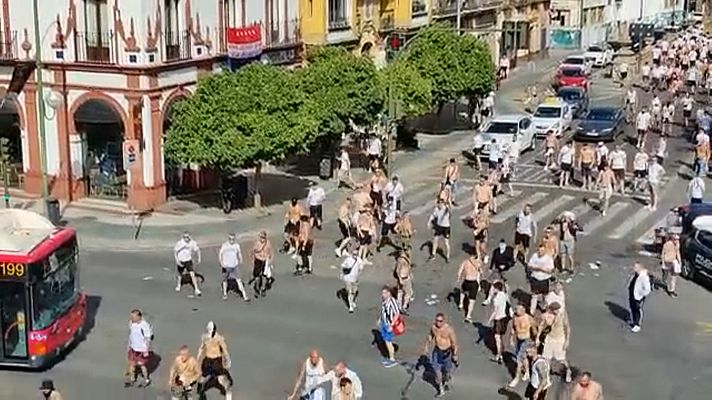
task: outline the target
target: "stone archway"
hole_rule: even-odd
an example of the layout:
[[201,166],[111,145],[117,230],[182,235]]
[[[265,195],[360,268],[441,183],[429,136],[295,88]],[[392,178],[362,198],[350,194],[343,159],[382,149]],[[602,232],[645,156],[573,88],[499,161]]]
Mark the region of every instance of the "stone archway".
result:
[[123,165],[123,144],[126,125],[126,116],[124,111],[116,101],[109,96],[101,95],[84,95],[87,97],[78,99],[74,104],[70,112],[71,118],[77,138],[71,145],[78,147],[73,153],[82,155],[72,161],[72,170],[75,177],[83,181],[87,196],[104,198],[126,200],[128,193],[127,175]]
[[24,116],[21,107],[15,98],[3,97],[0,101],[0,137],[8,139],[9,162],[6,176],[0,176],[0,181],[4,185],[6,177],[8,186],[13,187],[20,187],[23,185],[25,166],[29,164],[29,146],[23,138],[24,122]]

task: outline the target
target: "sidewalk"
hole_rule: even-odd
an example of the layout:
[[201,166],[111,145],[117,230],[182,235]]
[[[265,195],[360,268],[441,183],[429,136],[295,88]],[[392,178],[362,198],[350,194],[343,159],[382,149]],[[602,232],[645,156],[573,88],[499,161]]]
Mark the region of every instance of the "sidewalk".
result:
[[[241,240],[252,240],[260,229],[264,229],[276,236],[281,234],[284,204],[275,204],[260,210],[251,209],[227,215],[216,212],[201,212],[182,215],[154,214],[141,220],[136,217],[116,215],[72,208],[66,209],[63,217],[67,224],[78,230],[82,248],[90,250],[110,249],[124,251],[145,251],[170,249],[184,230],[189,230],[202,247],[218,247],[229,232],[236,232]],[[394,171],[409,189],[420,183],[420,177],[436,168],[441,168],[449,157],[470,146],[473,131],[457,131],[446,135],[419,135],[420,150],[414,151],[397,151],[394,158]],[[550,72],[568,52],[552,51],[549,58],[537,60],[532,68],[526,65],[511,72],[510,78],[503,82],[497,96],[497,108],[500,113],[522,112],[524,106],[511,100],[520,91],[522,86],[550,79]],[[334,220],[336,209],[348,192],[336,189],[333,181],[320,181],[329,199],[324,208],[325,221]],[[355,171],[355,175],[364,175],[362,171]]]

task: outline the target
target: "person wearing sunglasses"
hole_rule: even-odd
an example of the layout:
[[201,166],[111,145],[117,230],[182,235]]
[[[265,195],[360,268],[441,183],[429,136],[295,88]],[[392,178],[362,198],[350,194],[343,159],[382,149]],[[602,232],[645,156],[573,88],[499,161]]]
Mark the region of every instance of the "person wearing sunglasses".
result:
[[454,329],[447,323],[444,313],[437,313],[424,345],[423,354],[427,354],[429,348],[432,348],[430,360],[436,375],[437,391],[436,398],[442,397],[449,389],[448,383],[450,379],[453,368],[457,364],[459,347]]
[[583,372],[578,378],[576,383],[572,389],[570,399],[573,400],[603,400],[603,393],[601,384],[593,380],[590,372]]

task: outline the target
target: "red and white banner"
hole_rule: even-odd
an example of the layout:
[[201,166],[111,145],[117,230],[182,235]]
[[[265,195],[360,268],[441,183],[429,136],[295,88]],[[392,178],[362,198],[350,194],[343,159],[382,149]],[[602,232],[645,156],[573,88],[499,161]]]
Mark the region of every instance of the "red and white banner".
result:
[[261,27],[258,23],[247,27],[235,28],[226,28],[227,44],[227,52],[229,58],[238,59],[243,59],[252,58],[258,56],[262,53],[262,38]]

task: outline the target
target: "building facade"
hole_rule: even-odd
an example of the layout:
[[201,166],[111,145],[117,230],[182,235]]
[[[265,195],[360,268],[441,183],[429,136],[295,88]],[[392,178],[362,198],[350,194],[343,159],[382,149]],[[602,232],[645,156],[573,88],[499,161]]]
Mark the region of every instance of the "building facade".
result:
[[[301,44],[297,17],[299,11],[295,0],[58,0],[50,7],[43,1],[36,16],[29,0],[0,0],[2,29],[0,36],[0,81],[6,86],[10,81],[13,69],[34,59],[36,47],[41,47],[45,97],[39,98],[34,74],[17,97],[5,97],[0,108],[0,135],[10,137],[12,145],[12,183],[30,194],[42,193],[42,170],[41,153],[45,156],[48,190],[53,197],[67,201],[96,196],[124,200],[135,209],[149,209],[165,202],[172,185],[200,188],[200,172],[190,166],[167,166],[163,152],[163,135],[170,122],[170,113],[176,102],[190,94],[201,76],[219,71],[224,63],[227,46],[225,28],[258,25],[261,34],[263,51],[261,57],[263,62],[284,63],[294,62]],[[136,143],[130,166],[123,166],[125,143]],[[39,20],[40,43],[36,43],[33,28],[35,18]],[[46,142],[40,143],[40,122],[46,127]],[[44,102],[46,111],[40,116],[40,102]]]

